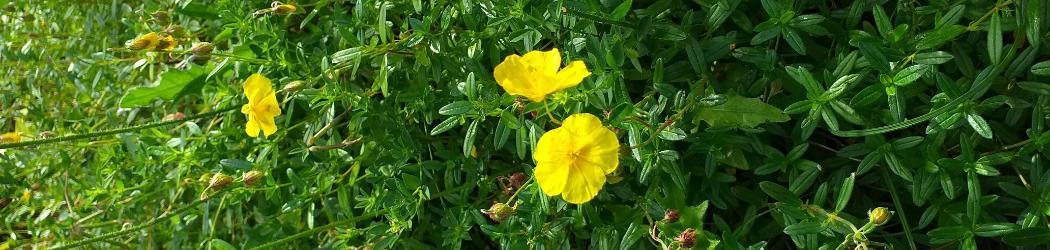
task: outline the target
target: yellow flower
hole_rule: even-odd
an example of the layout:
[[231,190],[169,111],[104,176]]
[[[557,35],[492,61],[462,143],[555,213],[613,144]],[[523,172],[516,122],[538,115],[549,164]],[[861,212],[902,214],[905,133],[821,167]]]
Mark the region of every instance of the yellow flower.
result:
[[549,196],[561,195],[568,203],[581,204],[591,200],[596,196],[606,181],[606,175],[612,173],[617,169],[619,161],[619,142],[614,133],[607,128],[603,127],[601,121],[594,115],[584,113],[572,115],[566,119],[561,127],[554,129],[543,134],[536,146],[533,159],[537,162],[534,175],[543,192]]
[[151,50],[155,48],[160,42],[160,36],[155,32],[151,32],[140,36],[127,43],[127,48],[134,50]]
[[509,94],[523,96],[534,102],[542,102],[549,94],[578,85],[583,79],[591,74],[582,60],[574,61],[564,68],[560,69],[561,63],[561,54],[556,48],[546,52],[540,51],[530,51],[523,56],[513,55],[507,56],[494,70],[494,76],[498,84],[504,88]]
[[264,133],[264,136],[268,136],[276,132],[277,128],[273,118],[281,114],[280,108],[276,99],[276,95],[271,85],[271,80],[260,74],[253,74],[245,81],[243,89],[245,94],[248,99],[248,103],[242,106],[241,112],[247,116],[248,121],[245,128],[245,132],[251,137],[258,137],[260,130]]
[[168,35],[166,35],[159,39],[158,45],[155,48],[155,50],[160,51],[172,51],[178,44],[177,40],[172,36]]
[[17,132],[7,132],[9,133],[0,134],[0,143],[17,143],[21,141],[21,135]]

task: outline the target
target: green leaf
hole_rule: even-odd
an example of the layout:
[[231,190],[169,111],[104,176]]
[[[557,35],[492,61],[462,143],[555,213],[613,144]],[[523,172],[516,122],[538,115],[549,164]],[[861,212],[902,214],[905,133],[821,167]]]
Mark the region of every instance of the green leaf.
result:
[[966,31],[965,26],[957,25],[950,25],[937,28],[932,31],[924,33],[918,36],[916,44],[916,50],[934,49],[949,41],[953,40],[953,39]]
[[778,184],[768,181],[764,181],[758,184],[761,190],[774,199],[789,205],[796,206],[801,206],[802,202],[798,195],[791,192],[786,188]]
[[1035,226],[1014,231],[1003,237],[1003,242],[1010,245],[1017,246],[1032,246],[1050,244],[1050,229],[1048,229],[1044,226]]
[[948,240],[956,240],[961,239],[968,236],[969,232],[967,228],[960,226],[950,226],[948,227],[942,227],[931,230],[926,234],[931,238],[935,239]]
[[236,250],[237,248],[231,244],[223,240],[219,239],[212,239],[210,242],[211,249],[218,250]]
[[1031,72],[1034,74],[1042,76],[1050,76],[1050,61],[1044,61],[1037,63],[1031,67]]
[[676,141],[685,139],[687,136],[686,132],[679,128],[668,128],[661,131],[660,130],[659,137],[662,139],[672,141]]
[[967,120],[970,125],[977,133],[983,137],[988,139],[992,139],[993,135],[992,131],[990,127],[983,117],[972,113],[966,115]]
[[997,11],[993,13],[988,25],[987,35],[986,42],[987,51],[989,55],[989,58],[992,64],[996,64],[1000,63],[1001,56],[1003,47],[1003,39],[1001,33],[1002,31],[1000,18]]
[[609,14],[609,18],[612,20],[623,20],[624,18],[630,10],[633,2],[632,0],[626,0],[622,2]]
[[895,74],[892,79],[893,83],[898,86],[905,86],[910,84],[915,81],[921,77],[927,72],[930,67],[928,65],[920,64],[916,64],[903,69]]
[[1050,95],[1050,84],[1048,84],[1037,82],[1029,82],[1026,81],[1022,82],[1017,83],[1020,88],[1025,90],[1031,92],[1042,95]]
[[705,215],[708,208],[708,201],[705,201],[700,204],[695,206],[691,206],[680,210],[680,223],[685,226],[695,228],[702,228]]
[[463,145],[463,152],[464,156],[468,157],[472,156],[472,154],[474,147],[474,142],[477,134],[477,130],[480,122],[476,120],[471,123],[466,132]]
[[147,105],[155,99],[159,99],[171,101],[188,94],[199,92],[204,85],[205,71],[204,67],[194,67],[183,71],[173,70],[167,71],[161,74],[159,83],[154,86],[141,86],[132,88],[121,98],[120,107],[125,108],[129,108]]
[[943,51],[935,51],[933,52],[928,52],[916,54],[913,60],[915,63],[929,65],[933,65],[946,63],[954,58],[951,54]]
[[701,119],[705,121],[713,127],[741,127],[752,128],[763,123],[772,122],[784,122],[791,119],[783,111],[756,98],[749,98],[738,96],[729,96],[724,104],[716,106],[703,108],[699,113]]
[[802,222],[790,225],[784,228],[784,233],[786,234],[795,236],[796,235],[813,234],[821,232],[825,229],[821,223],[817,222],[807,221]]
[[452,128],[459,125],[458,121],[460,120],[460,117],[449,117],[449,118],[443,121],[436,126],[431,130],[430,135],[435,135],[440,134],[451,129]]
[[468,112],[474,108],[474,104],[469,101],[458,101],[450,103],[444,106],[439,109],[439,114],[451,116],[452,115],[457,115],[462,114]]
[[884,38],[889,38],[889,33],[893,30],[893,25],[890,19],[880,4],[875,4],[872,9],[873,14],[875,18],[876,26],[879,32]]
[[855,181],[856,174],[852,174],[845,179],[842,185],[839,190],[838,196],[836,198],[835,207],[835,211],[842,211],[848,203],[851,196]]
[[793,28],[785,27],[781,29],[782,36],[783,35],[785,40],[789,45],[793,49],[800,54],[805,55],[807,54],[806,46],[803,40]]
[[824,91],[823,87],[820,84],[806,68],[802,67],[790,66],[786,66],[785,70],[792,79],[801,84],[806,89],[808,94],[813,95],[817,95],[823,93]]
[[1041,24],[1043,21],[1042,7],[1044,1],[1034,0],[1028,0],[1023,3],[1028,6],[1021,8],[1025,10],[1024,14],[1025,18],[1025,33],[1028,40],[1033,47],[1039,47],[1042,34],[1041,33]]

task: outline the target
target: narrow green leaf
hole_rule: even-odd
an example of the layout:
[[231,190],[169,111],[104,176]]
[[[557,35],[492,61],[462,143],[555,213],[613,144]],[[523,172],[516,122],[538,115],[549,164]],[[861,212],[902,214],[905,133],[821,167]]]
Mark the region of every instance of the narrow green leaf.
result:
[[966,31],[965,26],[957,25],[950,25],[937,28],[935,30],[919,35],[916,44],[915,43],[916,50],[920,50],[933,49],[938,47],[945,43],[954,39],[958,36]]
[[468,112],[474,108],[474,104],[469,101],[457,101],[451,103],[444,106],[439,109],[439,114],[446,115],[457,115],[462,114]]
[[768,195],[774,199],[789,205],[796,206],[801,206],[802,202],[798,195],[791,192],[786,188],[778,184],[772,182],[764,181],[759,183],[759,187]]
[[783,27],[781,31],[786,41],[790,47],[800,54],[805,55],[807,54],[805,43],[795,30],[792,28]]
[[916,54],[913,60],[915,63],[929,65],[933,65],[946,63],[954,58],[951,54],[943,51],[935,51],[933,52],[928,52]]
[[790,235],[796,235],[813,234],[818,233],[824,230],[824,226],[818,222],[805,221],[787,226],[784,230],[784,233]]
[[159,82],[153,86],[141,86],[132,88],[121,98],[120,107],[125,108],[137,107],[146,105],[157,99],[171,101],[188,94],[199,92],[204,85],[205,71],[204,67],[193,67],[185,71],[173,70],[167,71],[161,74]]
[[838,212],[843,210],[848,203],[852,193],[855,181],[856,174],[852,174],[845,179],[840,188],[838,194],[836,198],[835,207],[834,211]]
[[802,67],[791,66],[787,66],[785,69],[789,76],[804,87],[809,95],[818,95],[824,92],[823,88],[820,84],[806,68]]
[[883,38],[889,38],[891,30],[893,29],[893,25],[890,19],[880,4],[875,4],[872,9],[874,15],[876,26],[879,32]]
[[988,139],[992,139],[993,135],[992,131],[990,127],[983,117],[972,113],[966,115],[967,121],[970,125],[977,133],[983,137]]
[[624,18],[630,10],[633,2],[632,0],[626,0],[622,2],[609,14],[609,18],[612,20],[623,20]]
[[1042,34],[1041,31],[1041,24],[1043,21],[1042,7],[1044,1],[1038,0],[1030,0],[1023,2],[1026,5],[1023,9],[1025,10],[1024,15],[1026,17],[1025,22],[1025,34],[1030,44],[1034,47],[1039,47]]
[[1034,74],[1042,76],[1050,76],[1050,61],[1044,61],[1037,63],[1031,67],[1031,72]]
[[464,156],[468,157],[472,156],[472,154],[474,147],[474,142],[477,134],[477,130],[479,125],[479,121],[474,119],[470,125],[467,130],[464,138],[463,151]]
[[916,64],[903,69],[894,75],[892,79],[893,83],[898,86],[904,86],[908,85],[912,83],[924,75],[928,70],[930,66],[922,64]]
[[1035,226],[1014,231],[1007,234],[1003,237],[1003,242],[1015,246],[1033,246],[1050,244],[1050,229],[1048,229],[1044,226]]
[[996,64],[1001,63],[1000,60],[1002,52],[1003,47],[1003,43],[1001,23],[999,15],[997,11],[992,14],[990,21],[989,19],[986,42],[987,51],[989,55],[989,58],[992,64]]
[[741,127],[752,128],[762,123],[775,122],[784,122],[791,119],[783,111],[756,98],[749,98],[738,96],[729,96],[724,104],[720,105],[701,109],[699,113],[700,118],[708,123],[713,127]]

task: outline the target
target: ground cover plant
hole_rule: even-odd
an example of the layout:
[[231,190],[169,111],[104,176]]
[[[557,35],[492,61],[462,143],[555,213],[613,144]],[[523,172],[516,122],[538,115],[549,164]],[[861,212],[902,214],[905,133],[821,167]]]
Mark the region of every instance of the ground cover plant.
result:
[[225,0],[123,1],[0,1],[0,250],[11,249],[868,249],[1045,249],[1050,241],[1050,138],[1046,122],[1050,99],[1049,4],[1041,0],[822,1],[786,0],[461,0],[331,0],[284,2]]

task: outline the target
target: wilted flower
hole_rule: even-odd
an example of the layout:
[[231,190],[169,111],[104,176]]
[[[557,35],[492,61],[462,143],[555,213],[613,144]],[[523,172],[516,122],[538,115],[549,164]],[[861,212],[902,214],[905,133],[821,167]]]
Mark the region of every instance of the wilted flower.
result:
[[494,203],[488,210],[483,209],[481,212],[489,217],[489,218],[498,223],[502,222],[508,219],[516,213],[516,208],[503,203]]
[[164,36],[160,38],[158,43],[154,50],[159,51],[171,51],[178,45],[178,41],[172,36],[168,35],[164,35]]
[[157,11],[156,11],[152,14],[153,20],[155,23],[161,26],[165,26],[169,24],[170,24],[171,18],[170,14],[167,11],[163,11],[159,10]]
[[561,55],[557,48],[549,51],[530,51],[523,56],[513,55],[507,56],[494,70],[494,76],[498,84],[504,88],[509,94],[523,96],[534,102],[542,102],[549,94],[578,85],[583,79],[591,74],[582,60],[574,61],[564,68],[560,69],[561,65]]
[[10,132],[6,133],[0,134],[0,143],[16,143],[21,142],[22,138],[19,132]]
[[126,45],[128,49],[135,50],[152,50],[157,47],[160,42],[160,36],[155,32],[151,32],[140,36],[130,41]]
[[677,222],[680,216],[677,210],[673,209],[667,209],[665,212],[664,218],[663,220],[669,223],[673,223]]
[[195,56],[210,56],[212,51],[214,50],[214,45],[208,42],[197,42],[192,45],[191,50]]
[[276,95],[271,85],[271,80],[260,74],[253,74],[245,81],[243,89],[245,94],[248,99],[248,103],[242,106],[241,112],[247,116],[248,120],[245,127],[245,132],[251,137],[258,137],[260,129],[266,137],[276,132],[277,129],[274,118],[282,113],[276,99]]
[[261,171],[255,170],[250,170],[252,171],[245,172],[242,176],[242,182],[247,186],[253,186],[259,182],[264,175]]
[[220,190],[224,188],[233,182],[233,178],[229,176],[222,173],[217,173],[213,175],[210,179],[208,189],[215,190],[215,191]]
[[674,239],[682,248],[691,248],[695,246],[696,240],[696,230],[693,228],[688,228],[685,230]]
[[533,159],[537,162],[534,175],[543,192],[549,196],[561,195],[567,202],[575,204],[582,204],[594,198],[605,184],[606,175],[616,170],[619,162],[619,143],[614,133],[603,126],[600,120],[596,116],[586,113],[572,115],[566,119],[561,127],[554,129],[543,134],[537,144]]

